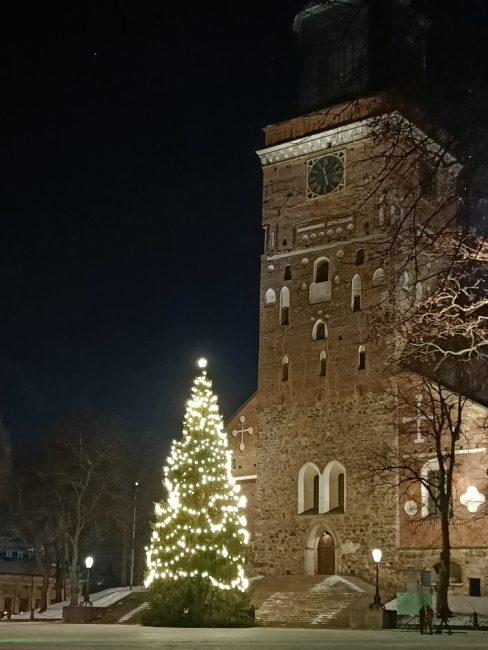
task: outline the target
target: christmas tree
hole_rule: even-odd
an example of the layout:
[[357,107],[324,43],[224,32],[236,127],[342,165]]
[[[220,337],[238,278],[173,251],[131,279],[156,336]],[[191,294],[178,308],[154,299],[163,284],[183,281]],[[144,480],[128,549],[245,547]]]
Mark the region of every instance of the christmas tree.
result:
[[245,497],[239,495],[240,487],[236,485],[231,472],[231,452],[228,448],[216,397],[206,371],[206,361],[202,359],[198,363],[202,373],[195,379],[184,420],[181,440],[173,442],[164,471],[164,481],[168,499],[156,505],[151,544],[146,548],[148,569],[145,585],[150,588],[150,606],[144,613],[143,622],[150,625],[213,626],[252,625],[247,580],[244,569],[244,556],[249,537],[244,513]]

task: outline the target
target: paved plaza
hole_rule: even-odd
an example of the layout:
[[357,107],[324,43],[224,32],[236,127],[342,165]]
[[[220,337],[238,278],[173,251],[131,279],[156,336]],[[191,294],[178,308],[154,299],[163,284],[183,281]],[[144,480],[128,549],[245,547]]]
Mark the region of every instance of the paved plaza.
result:
[[407,648],[422,650],[429,648],[453,648],[486,649],[488,645],[488,632],[458,632],[450,636],[423,636],[412,631],[371,631],[252,628],[248,629],[203,629],[157,628],[117,625],[68,625],[60,623],[0,623],[0,649],[31,650],[36,648],[69,650],[73,649],[96,650],[107,648],[147,650],[155,648],[173,650],[197,649],[222,650],[232,649],[247,650],[360,650],[370,649],[391,650]]

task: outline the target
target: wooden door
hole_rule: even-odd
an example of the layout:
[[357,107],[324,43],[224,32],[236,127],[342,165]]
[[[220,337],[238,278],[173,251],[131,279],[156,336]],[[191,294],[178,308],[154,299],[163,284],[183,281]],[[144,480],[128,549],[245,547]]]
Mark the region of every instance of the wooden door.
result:
[[317,568],[317,574],[322,575],[331,575],[335,574],[335,545],[333,537],[328,532],[324,532],[319,539],[317,550],[318,557]]

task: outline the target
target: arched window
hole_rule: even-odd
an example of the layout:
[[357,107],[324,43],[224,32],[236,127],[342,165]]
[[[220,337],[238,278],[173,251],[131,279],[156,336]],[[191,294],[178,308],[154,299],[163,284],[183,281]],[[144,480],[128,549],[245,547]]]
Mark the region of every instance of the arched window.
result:
[[286,265],[284,269],[284,281],[291,280],[292,278],[291,269],[291,265]]
[[289,291],[287,287],[283,287],[280,293],[280,325],[289,325],[289,314],[290,298]]
[[357,273],[352,280],[351,301],[351,305],[352,311],[359,311],[361,308],[361,278]]
[[355,264],[357,266],[363,265],[364,263],[364,249],[358,249],[356,253],[356,257]]
[[314,266],[314,282],[318,283],[325,282],[329,281],[329,260],[326,258],[320,258],[315,261]]
[[320,472],[317,466],[313,462],[308,462],[301,467],[298,476],[298,514],[310,511],[319,512],[320,498],[319,492],[320,490]]
[[327,352],[323,351],[320,353],[320,357],[319,376],[321,377],[325,377],[326,375],[326,353]]
[[276,295],[274,290],[270,288],[266,291],[265,296],[265,306],[269,306],[277,304],[276,303]]
[[[437,458],[432,458],[424,464],[421,470],[421,509],[422,517],[438,517],[440,514],[442,484],[441,486],[441,474]],[[450,507],[452,511],[452,501]]]
[[366,366],[366,352],[365,347],[364,345],[360,345],[358,349],[358,369],[360,370],[364,370]]
[[288,356],[284,356],[282,360],[282,368],[281,379],[283,382],[288,381],[289,375],[289,361]]
[[316,304],[322,302],[329,301],[331,297],[330,267],[330,263],[328,259],[324,257],[315,259],[313,273],[313,280],[310,286],[309,295],[311,304]]
[[401,285],[403,290],[407,292],[410,292],[412,288],[409,274],[407,270],[404,270],[401,277]]
[[324,340],[328,338],[328,330],[326,324],[322,320],[318,320],[314,325],[312,333],[312,340]]
[[383,269],[381,268],[377,268],[379,269],[376,269],[373,275],[373,286],[379,286],[383,284],[385,280],[385,273]]
[[383,226],[384,225],[385,217],[384,218],[385,210],[384,206],[385,202],[385,192],[382,192],[379,198],[378,205],[378,222],[379,226]]
[[[451,560],[450,565],[450,583],[457,584],[463,584],[462,571],[461,566],[456,562]],[[440,561],[433,566],[433,567],[436,574],[439,575],[441,567]]]
[[346,471],[344,466],[339,461],[333,460],[325,468],[321,478],[321,488],[319,512],[328,512],[332,511],[341,512],[345,512],[346,506]]
[[269,237],[269,249],[272,250],[275,248],[275,232],[273,231],[271,231]]
[[422,300],[423,294],[423,289],[422,284],[421,282],[417,282],[415,286],[415,297],[418,302],[419,302]]

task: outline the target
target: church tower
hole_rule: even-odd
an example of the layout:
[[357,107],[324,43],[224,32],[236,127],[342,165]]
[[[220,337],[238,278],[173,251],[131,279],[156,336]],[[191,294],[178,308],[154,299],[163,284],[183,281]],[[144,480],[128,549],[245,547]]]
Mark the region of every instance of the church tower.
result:
[[[264,252],[261,258],[258,390],[226,425],[234,455],[234,474],[247,498],[253,545],[253,562],[256,573],[314,575],[341,574],[373,579],[372,548],[381,547],[384,559],[384,579],[401,590],[408,571],[426,567],[410,528],[404,537],[409,516],[400,505],[398,493],[391,491],[379,500],[371,488],[370,460],[385,441],[395,444],[400,426],[415,426],[414,418],[402,420],[386,389],[384,346],[371,337],[369,312],[388,297],[384,286],[389,267],[399,268],[400,262],[383,254],[381,245],[403,210],[401,198],[412,191],[386,170],[385,145],[378,137],[378,125],[398,115],[382,93],[407,66],[421,79],[423,66],[422,17],[409,22],[411,30],[404,33],[400,1],[331,0],[309,3],[295,19],[300,71],[299,98],[300,116],[265,128],[265,146],[258,153],[263,173],[262,221],[265,234]],[[411,300],[422,285],[404,270],[404,294]],[[418,182],[419,168],[410,175]]]

